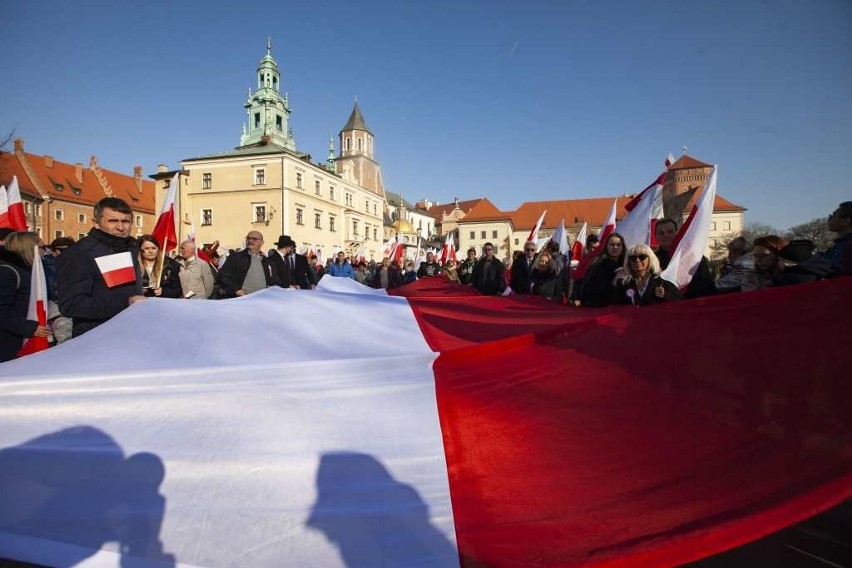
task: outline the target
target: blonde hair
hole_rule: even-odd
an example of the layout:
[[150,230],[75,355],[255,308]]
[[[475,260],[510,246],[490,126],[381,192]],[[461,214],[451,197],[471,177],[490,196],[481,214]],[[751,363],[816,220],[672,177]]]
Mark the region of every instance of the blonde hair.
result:
[[34,232],[24,231],[18,231],[9,234],[5,239],[4,243],[4,247],[11,252],[16,254],[21,257],[28,266],[32,266],[34,261],[35,247],[38,246],[40,238],[38,234]]
[[625,283],[635,278],[631,269],[629,257],[643,254],[648,256],[649,262],[649,272],[650,276],[657,276],[661,271],[659,260],[653,250],[647,244],[640,244],[629,248],[625,254],[623,267],[615,278]]

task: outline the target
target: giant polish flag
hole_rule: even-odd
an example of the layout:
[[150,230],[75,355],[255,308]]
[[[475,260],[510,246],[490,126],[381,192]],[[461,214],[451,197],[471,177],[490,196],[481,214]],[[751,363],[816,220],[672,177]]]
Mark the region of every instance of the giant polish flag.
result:
[[152,234],[159,242],[164,252],[174,249],[177,245],[177,237],[175,227],[175,204],[176,192],[179,186],[180,180],[180,173],[176,172],[172,179],[158,219],[152,232]]
[[26,219],[17,176],[13,176],[11,183],[7,191],[7,211],[8,227],[18,231],[27,231],[28,227]]
[[[27,315],[27,320],[36,321],[41,326],[47,326],[47,289],[45,276],[39,248],[34,246],[34,258],[31,273],[30,294]],[[49,344],[47,337],[30,337],[25,339],[21,348],[16,355],[20,357],[48,349]]]
[[679,288],[685,288],[691,281],[703,257],[708,244],[716,193],[718,166],[714,166],[708,181],[701,196],[691,211],[686,221],[676,236],[672,244],[671,258],[666,269],[661,273],[661,277],[672,283]]
[[[847,321],[836,317],[837,305],[852,293],[852,278],[640,308],[568,309],[537,297],[482,297],[470,288],[431,278],[398,288],[396,297],[346,279],[323,278],[316,291],[267,289],[245,297],[211,303],[154,298],[133,305],[108,322],[54,348],[0,366],[0,557],[49,566],[620,566],[678,566],[745,543],[804,519],[852,497],[852,384],[842,353],[848,341]],[[689,349],[669,350],[666,362],[677,373],[659,373],[659,359],[644,346],[670,342],[671,337],[692,338]],[[315,314],[342,314],[331,324]],[[743,365],[743,350],[760,365]]]

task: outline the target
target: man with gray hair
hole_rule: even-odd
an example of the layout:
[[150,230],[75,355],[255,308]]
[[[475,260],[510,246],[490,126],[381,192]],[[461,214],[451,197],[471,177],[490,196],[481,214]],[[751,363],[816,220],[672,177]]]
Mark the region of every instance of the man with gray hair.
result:
[[193,299],[206,299],[210,297],[213,291],[215,279],[210,264],[197,258],[196,246],[195,242],[188,240],[180,244],[180,256],[183,269],[179,274],[182,289],[183,297]]

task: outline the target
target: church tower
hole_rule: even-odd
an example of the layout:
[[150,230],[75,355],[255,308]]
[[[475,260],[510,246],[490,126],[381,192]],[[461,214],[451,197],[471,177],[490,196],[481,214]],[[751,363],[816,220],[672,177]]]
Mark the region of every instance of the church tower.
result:
[[248,97],[244,105],[247,110],[248,118],[248,124],[243,124],[240,142],[241,146],[263,143],[273,143],[295,152],[295,143],[291,128],[289,126],[290,107],[287,93],[281,94],[280,89],[281,83],[278,65],[271,55],[271,39],[267,38],[267,54],[262,58],[257,70],[257,87],[254,93],[249,88]]
[[340,149],[340,155],[335,162],[337,172],[341,174],[347,170],[351,171],[353,177],[352,181],[378,195],[384,196],[384,191],[379,163],[374,160],[373,149],[373,135],[364,119],[356,98],[354,107],[346,124],[339,133]]

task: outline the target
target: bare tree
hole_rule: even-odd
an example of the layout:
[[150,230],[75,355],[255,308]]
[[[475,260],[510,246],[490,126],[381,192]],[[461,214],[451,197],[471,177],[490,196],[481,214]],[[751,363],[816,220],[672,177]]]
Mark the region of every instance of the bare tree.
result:
[[791,227],[785,236],[788,240],[799,239],[806,239],[814,242],[818,250],[826,251],[832,245],[833,239],[832,233],[828,229],[828,222],[827,218],[815,218],[810,221]]

